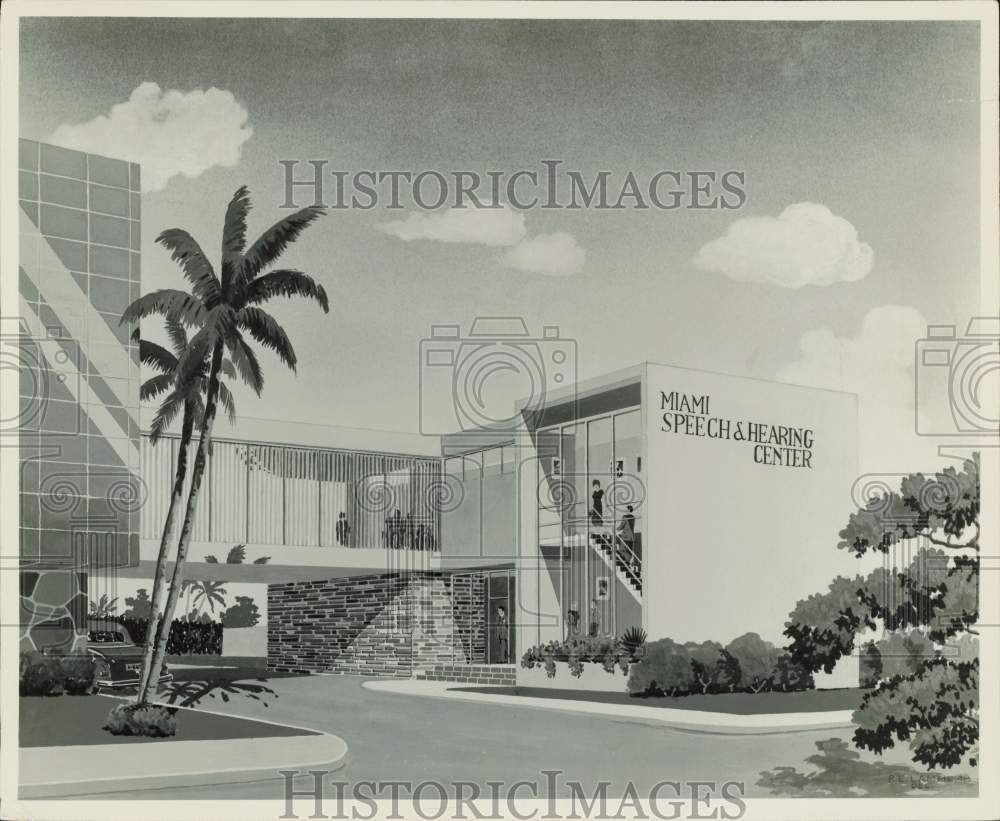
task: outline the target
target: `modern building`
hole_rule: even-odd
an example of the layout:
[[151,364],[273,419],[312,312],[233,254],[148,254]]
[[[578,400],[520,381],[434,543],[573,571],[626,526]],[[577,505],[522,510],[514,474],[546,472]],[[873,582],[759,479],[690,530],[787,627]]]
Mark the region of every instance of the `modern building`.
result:
[[[548,388],[515,407],[504,425],[432,436],[240,418],[234,427],[219,419],[184,577],[240,589],[258,605],[259,625],[223,632],[225,653],[266,656],[269,669],[514,683],[517,659],[528,646],[572,635],[619,636],[630,627],[642,627],[650,638],[727,641],[750,630],[779,643],[784,620],[795,603],[843,571],[832,547],[851,507],[850,490],[856,475],[857,414],[855,396],[645,362],[598,379],[564,385],[535,380]],[[139,177],[134,165],[22,140],[21,153],[23,350],[36,356],[46,389],[22,382],[22,644],[79,647],[88,600],[150,586],[176,459],[176,440],[167,435],[155,444],[139,431],[137,350],[117,317],[139,290]],[[32,401],[45,407],[31,423]]]
[[131,329],[118,323],[123,308],[140,293],[140,181],[138,165],[22,139],[19,148],[20,242],[20,317],[16,327],[3,328],[3,344],[20,368],[20,555],[22,647],[78,649],[86,639],[85,620],[89,601],[103,594],[89,580],[115,578],[115,570],[137,561],[139,544],[139,369],[137,347],[129,338]]

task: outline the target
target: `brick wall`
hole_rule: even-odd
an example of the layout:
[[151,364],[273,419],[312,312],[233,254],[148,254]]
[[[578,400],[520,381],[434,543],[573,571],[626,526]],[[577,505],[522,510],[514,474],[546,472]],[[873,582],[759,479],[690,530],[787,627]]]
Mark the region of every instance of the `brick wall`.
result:
[[448,575],[428,573],[407,573],[273,584],[268,585],[268,670],[322,672],[400,677],[411,677],[415,670],[429,669],[439,665],[462,664],[482,660],[485,654],[484,581],[478,574]]

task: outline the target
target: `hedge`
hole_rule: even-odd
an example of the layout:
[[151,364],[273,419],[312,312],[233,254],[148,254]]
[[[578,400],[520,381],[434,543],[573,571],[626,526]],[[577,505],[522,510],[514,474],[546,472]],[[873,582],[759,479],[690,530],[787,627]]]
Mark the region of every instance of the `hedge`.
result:
[[715,642],[679,644],[667,638],[648,643],[642,656],[632,667],[628,684],[628,693],[639,696],[660,695],[676,696],[697,693],[783,691],[811,689],[814,685],[812,673],[803,665],[794,661],[790,655],[754,633],[747,633],[724,646]]
[[71,695],[81,695],[93,693],[96,687],[97,669],[96,659],[87,655],[65,656],[53,656],[31,651],[22,651],[20,655],[19,672],[19,693],[23,696],[53,696],[65,693]]
[[[166,648],[167,655],[222,655],[223,625],[216,622],[206,623],[175,619],[172,624]],[[118,620],[126,628],[133,642],[140,645],[145,643],[148,619],[133,619],[125,617]]]

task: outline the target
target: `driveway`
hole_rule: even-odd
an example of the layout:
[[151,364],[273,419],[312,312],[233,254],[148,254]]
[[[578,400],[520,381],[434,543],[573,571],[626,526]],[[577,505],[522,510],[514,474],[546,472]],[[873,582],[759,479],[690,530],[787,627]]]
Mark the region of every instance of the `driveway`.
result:
[[[196,699],[202,708],[289,723],[335,733],[348,743],[347,764],[329,779],[352,784],[363,780],[420,782],[431,779],[447,785],[466,780],[481,785],[484,797],[490,794],[485,782],[525,780],[539,785],[539,795],[546,795],[544,770],[561,770],[556,793],[568,797],[567,780],[579,781],[589,795],[599,781],[610,781],[609,796],[620,796],[630,780],[643,797],[660,781],[743,781],[746,796],[772,795],[757,784],[761,771],[788,765],[806,771],[817,769],[803,762],[817,753],[817,742],[847,733],[824,730],[749,736],[711,735],[605,718],[510,706],[456,702],[372,691],[362,687],[363,677],[321,676],[274,678],[254,683],[228,682],[219,689],[189,683],[184,699]],[[274,780],[123,793],[114,797],[170,799],[284,799],[284,782],[277,773]],[[906,763],[906,755],[899,755],[895,761]],[[297,788],[311,786],[311,778]],[[859,764],[873,770],[863,759]]]

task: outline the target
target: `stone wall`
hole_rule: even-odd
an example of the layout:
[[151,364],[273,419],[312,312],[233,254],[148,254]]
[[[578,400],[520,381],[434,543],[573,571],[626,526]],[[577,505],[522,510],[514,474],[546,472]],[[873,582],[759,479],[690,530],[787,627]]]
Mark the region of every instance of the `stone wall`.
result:
[[268,641],[267,664],[268,670],[322,672],[399,677],[411,677],[415,671],[450,664],[465,664],[482,658],[485,653],[484,578],[475,574],[450,575],[425,572],[385,574],[317,581],[290,582],[268,585]]
[[87,577],[86,573],[60,569],[24,571],[20,572],[20,650],[27,651],[47,649],[52,652],[69,654],[84,652],[86,648],[88,603],[87,596]]

